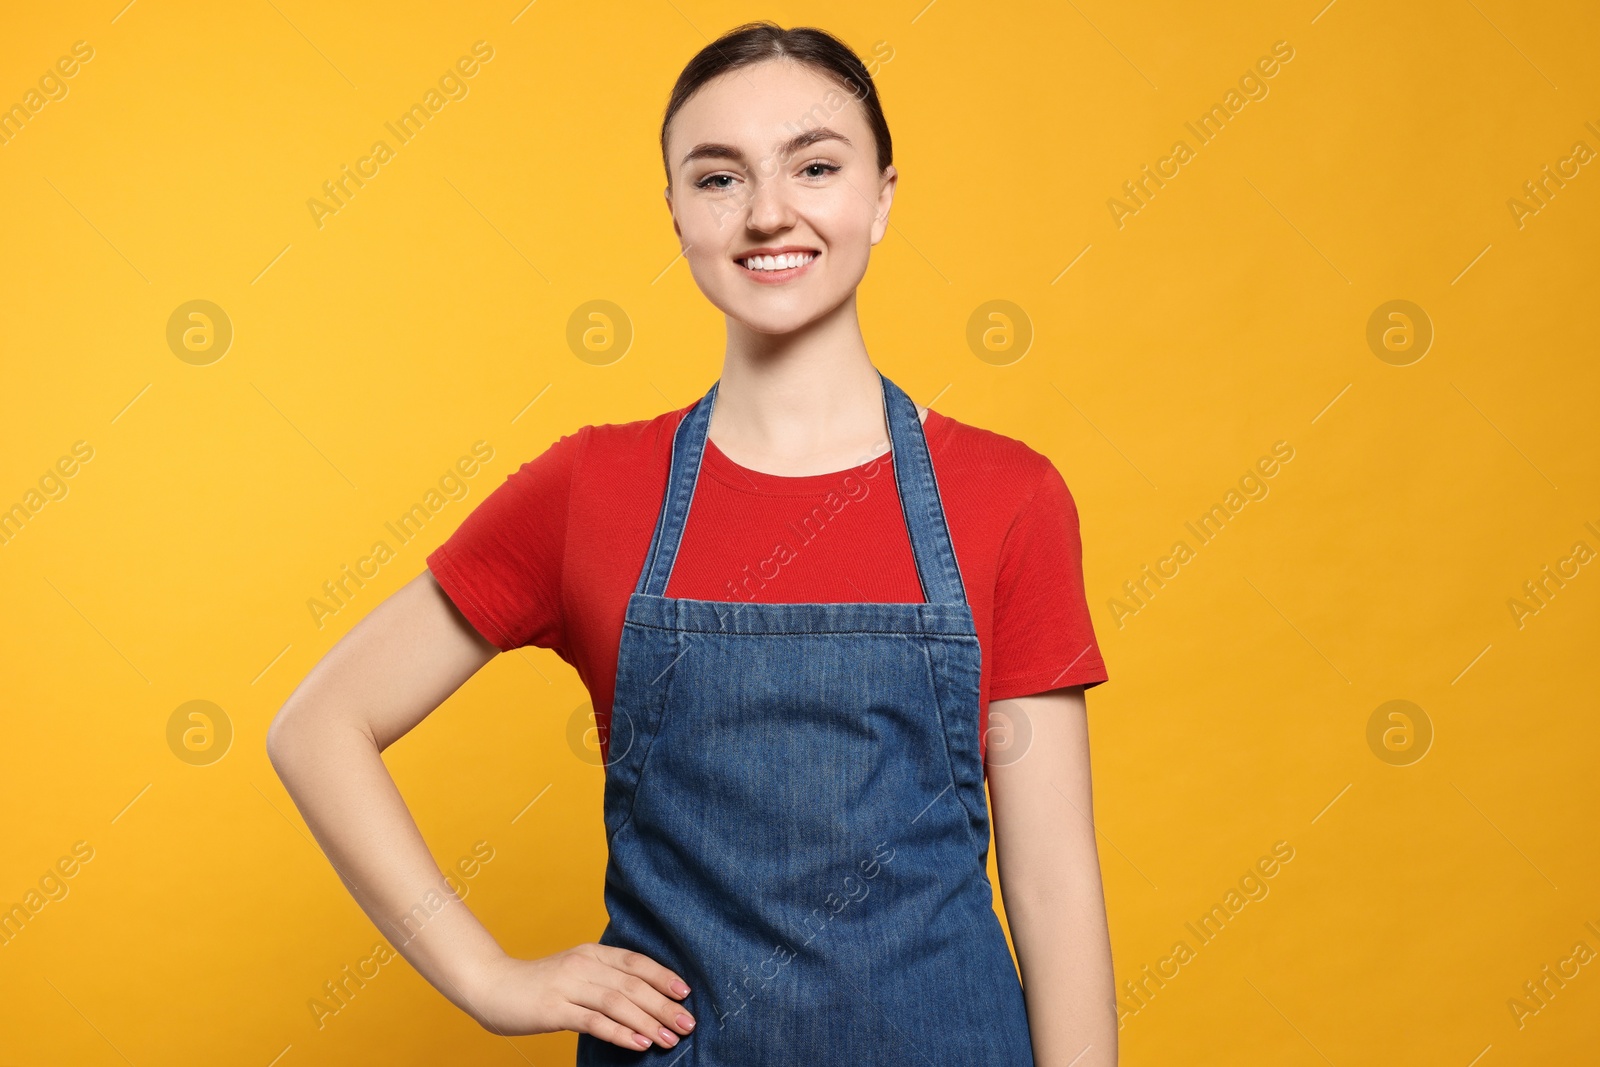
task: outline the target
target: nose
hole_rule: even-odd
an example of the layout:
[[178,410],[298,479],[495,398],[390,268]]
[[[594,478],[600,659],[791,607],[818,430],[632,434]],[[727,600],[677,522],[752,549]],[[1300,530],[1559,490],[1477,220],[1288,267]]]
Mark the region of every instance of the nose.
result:
[[780,168],[771,178],[764,174],[756,176],[748,185],[747,224],[751,229],[766,233],[776,232],[793,227],[795,219],[795,212]]

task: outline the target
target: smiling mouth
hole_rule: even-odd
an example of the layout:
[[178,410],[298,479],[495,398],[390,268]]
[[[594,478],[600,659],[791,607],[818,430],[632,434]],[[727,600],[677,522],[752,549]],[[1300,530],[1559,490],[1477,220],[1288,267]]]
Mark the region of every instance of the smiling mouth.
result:
[[784,253],[777,255],[760,255],[741,258],[735,260],[741,267],[754,275],[770,277],[789,276],[813,262],[821,253],[814,251]]
[[815,249],[795,252],[786,252],[774,255],[760,255],[741,257],[735,260],[749,279],[759,285],[781,285],[805,275],[821,253]]

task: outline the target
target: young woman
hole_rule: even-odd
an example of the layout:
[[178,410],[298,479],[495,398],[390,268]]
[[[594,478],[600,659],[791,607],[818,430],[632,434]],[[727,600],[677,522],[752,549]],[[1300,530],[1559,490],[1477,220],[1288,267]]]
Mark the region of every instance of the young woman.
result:
[[[879,96],[860,58],[827,33],[755,22],[705,47],[679,76],[661,129],[667,204],[695,282],[728,321],[723,373],[695,403],[642,422],[583,426],[511,475],[428,560],[429,568],[346,635],[293,693],[269,730],[268,751],[287,788],[354,897],[409,961],[446,996],[495,1034],[577,1031],[579,1064],[1113,1065],[1117,1016],[1093,823],[1083,690],[1107,678],[1087,615],[1074,501],[1050,460],[1017,441],[921,408],[871,364],[857,320],[856,289],[886,225],[897,177]],[[590,688],[606,764],[607,926],[598,940],[540,960],[511,959],[445,883],[379,756],[497,653],[529,644],[557,649]],[[991,815],[1007,909],[1024,983],[1011,960],[986,871]],[[404,924],[422,899],[448,902],[418,929]],[[1018,736],[990,738],[990,701]]]

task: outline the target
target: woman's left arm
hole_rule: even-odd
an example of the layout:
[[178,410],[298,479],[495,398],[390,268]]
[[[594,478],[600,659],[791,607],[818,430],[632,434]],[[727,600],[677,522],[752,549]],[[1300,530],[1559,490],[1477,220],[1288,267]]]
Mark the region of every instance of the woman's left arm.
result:
[[1115,1067],[1117,1060],[1117,1013],[1110,941],[1094,830],[1086,706],[1082,685],[991,703],[987,764],[1001,892],[1022,977],[1036,1067]]

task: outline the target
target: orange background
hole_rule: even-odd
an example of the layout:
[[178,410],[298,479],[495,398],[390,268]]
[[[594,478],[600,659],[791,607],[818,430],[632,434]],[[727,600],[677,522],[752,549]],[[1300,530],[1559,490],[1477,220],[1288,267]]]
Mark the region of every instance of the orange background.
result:
[[[874,58],[902,175],[890,230],[861,289],[863,328],[876,363],[919,401],[1050,454],[1080,505],[1088,594],[1112,681],[1089,692],[1101,856],[1119,984],[1125,1064],[1550,1064],[1591,1058],[1600,1030],[1600,902],[1593,704],[1600,537],[1592,322],[1600,216],[1600,13],[1581,3],[1266,4],[705,4],[210,4],[115,1],[18,10],[0,36],[0,105],[39,103],[0,145],[5,253],[0,259],[0,507],[24,509],[0,546],[6,679],[0,767],[0,905],[55,891],[0,948],[0,1064],[571,1063],[574,1035],[490,1036],[395,959],[320,1025],[308,1003],[379,942],[280,788],[263,750],[266,726],[301,677],[517,466],[578,425],[646,418],[699,397],[721,368],[722,316],[695,290],[664,211],[657,123],[677,71],[710,38],[751,17],[823,26]],[[510,952],[540,956],[598,936],[603,925],[602,773],[580,737],[586,693],[553,652],[502,655],[386,756],[441,866],[492,850],[464,881],[469,903]],[[416,502],[437,503],[426,526],[320,627],[308,605]],[[493,52],[407,143],[385,130],[482,40]],[[382,139],[395,151],[320,227],[308,203]],[[1135,202],[1126,192],[1183,139],[1191,151]],[[1185,925],[1232,902],[1222,933],[1203,943]],[[440,481],[481,440],[493,451],[471,478]],[[1204,144],[1185,124],[1229,103],[1223,130]],[[1227,522],[1204,544],[1187,528],[1217,503]],[[1268,879],[1246,877],[1278,841],[1293,853]],[[1523,989],[1549,966],[1570,976],[1537,1002]],[[1293,452],[1268,478],[1247,477],[1279,441]],[[603,335],[582,336],[594,300],[610,301]],[[1129,600],[1147,565],[1170,576]]]

